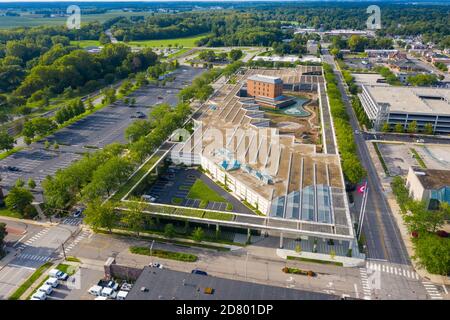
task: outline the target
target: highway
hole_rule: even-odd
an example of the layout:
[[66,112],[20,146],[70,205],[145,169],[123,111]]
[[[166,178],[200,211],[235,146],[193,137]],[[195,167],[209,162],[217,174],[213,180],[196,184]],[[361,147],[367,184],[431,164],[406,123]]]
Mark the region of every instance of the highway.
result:
[[[376,169],[372,161],[363,135],[355,134],[355,142],[357,145],[358,155],[367,172],[367,177],[369,197],[367,202],[365,219],[363,229],[363,233],[366,239],[367,251],[367,258],[386,261],[403,265],[411,265],[410,261],[398,228],[395,222],[377,174]],[[338,86],[346,106],[347,112],[350,116],[350,124],[354,130],[360,130],[359,125],[351,105],[350,100],[345,90],[343,78],[334,61],[333,57],[325,49],[325,53],[322,57],[325,62],[331,65],[338,80]]]

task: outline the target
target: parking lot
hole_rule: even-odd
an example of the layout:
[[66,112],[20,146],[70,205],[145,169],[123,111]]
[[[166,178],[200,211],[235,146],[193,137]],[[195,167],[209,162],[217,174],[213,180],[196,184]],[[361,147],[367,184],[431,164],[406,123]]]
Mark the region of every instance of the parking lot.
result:
[[391,175],[406,175],[410,166],[420,167],[419,163],[413,154],[412,149],[416,151],[425,164],[427,168],[444,170],[449,168],[450,164],[450,146],[446,145],[432,145],[407,143],[403,144],[393,143],[378,143],[378,147],[382,156]]
[[189,191],[196,181],[197,179],[201,179],[210,188],[216,192],[228,202],[209,201],[205,209],[222,211],[226,211],[227,206],[227,202],[232,204],[233,208],[232,211],[244,213],[253,214],[250,210],[220,187],[215,184],[210,178],[196,169],[192,168],[188,169],[174,166],[170,166],[167,172],[163,174],[161,174],[157,181],[144,193],[157,199],[154,202],[158,203],[173,204],[173,199],[181,199],[181,202],[175,204],[182,206],[196,208],[200,207],[201,200],[188,198]]
[[[3,187],[7,190],[15,184],[16,180],[20,178],[26,182],[30,178],[34,179],[37,184],[36,200],[41,200],[40,189],[40,184],[47,175],[52,175],[60,168],[65,168],[71,163],[81,158],[83,153],[90,152],[114,142],[125,142],[124,133],[125,129],[135,120],[132,116],[140,111],[147,115],[151,107],[159,103],[168,103],[174,106],[177,102],[177,95],[180,89],[190,84],[195,77],[204,71],[204,69],[182,66],[173,73],[175,77],[174,82],[167,82],[165,87],[157,87],[153,85],[148,85],[135,92],[130,96],[136,98],[136,106],[130,107],[119,101],[96,112],[60,130],[45,139],[52,143],[57,142],[60,146],[59,150],[45,150],[43,142],[33,143],[28,147],[0,161],[1,174]],[[17,167],[17,171],[8,170],[7,166]]]

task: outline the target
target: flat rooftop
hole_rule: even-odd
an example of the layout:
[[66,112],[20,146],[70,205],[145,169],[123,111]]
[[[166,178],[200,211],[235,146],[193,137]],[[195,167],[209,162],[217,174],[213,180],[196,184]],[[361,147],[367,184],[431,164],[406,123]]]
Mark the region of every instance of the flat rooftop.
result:
[[402,87],[394,86],[372,85],[365,85],[365,87],[372,98],[377,104],[388,104],[390,107],[390,113],[406,113],[415,114],[438,115],[443,115],[450,116],[450,88],[414,87]]
[[282,82],[281,78],[272,76],[258,74],[247,78],[250,80],[267,83],[276,84],[281,84]]
[[[145,267],[140,276],[127,296],[126,300],[336,300],[340,299],[338,296],[326,294],[266,285],[209,276],[200,275],[164,269]],[[205,288],[209,288],[213,289],[212,295],[205,293]],[[145,291],[141,290],[144,286],[147,290]]]
[[368,85],[387,86],[391,86],[387,83],[385,83],[379,82],[385,80],[382,76],[378,74],[360,73],[351,73],[354,78],[355,83],[358,85]]
[[[450,186],[450,170],[426,169],[418,168],[414,167],[413,170],[417,173],[416,175],[419,180],[424,188],[428,190],[436,190],[446,186]],[[425,174],[419,174],[423,172]]]

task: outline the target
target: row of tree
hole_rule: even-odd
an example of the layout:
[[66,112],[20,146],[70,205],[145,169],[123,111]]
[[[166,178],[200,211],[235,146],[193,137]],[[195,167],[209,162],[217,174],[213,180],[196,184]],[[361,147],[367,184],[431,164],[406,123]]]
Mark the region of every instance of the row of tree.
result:
[[358,158],[356,150],[356,144],[354,139],[353,130],[349,122],[349,117],[346,111],[342,97],[338,87],[338,83],[331,66],[327,64],[323,65],[327,86],[327,91],[329,99],[331,112],[338,146],[341,157],[343,173],[347,181],[354,183],[358,183],[362,178],[366,176],[366,172]]

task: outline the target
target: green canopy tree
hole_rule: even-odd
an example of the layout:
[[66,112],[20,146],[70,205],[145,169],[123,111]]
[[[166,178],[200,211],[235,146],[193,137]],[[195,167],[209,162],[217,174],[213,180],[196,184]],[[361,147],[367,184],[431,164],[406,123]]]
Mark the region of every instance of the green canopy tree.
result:
[[102,206],[102,201],[98,198],[90,202],[89,202],[84,212],[85,218],[85,222],[91,226],[95,230],[102,228],[106,228],[110,233],[119,220],[119,215],[115,211],[115,206],[113,202],[107,201]]

